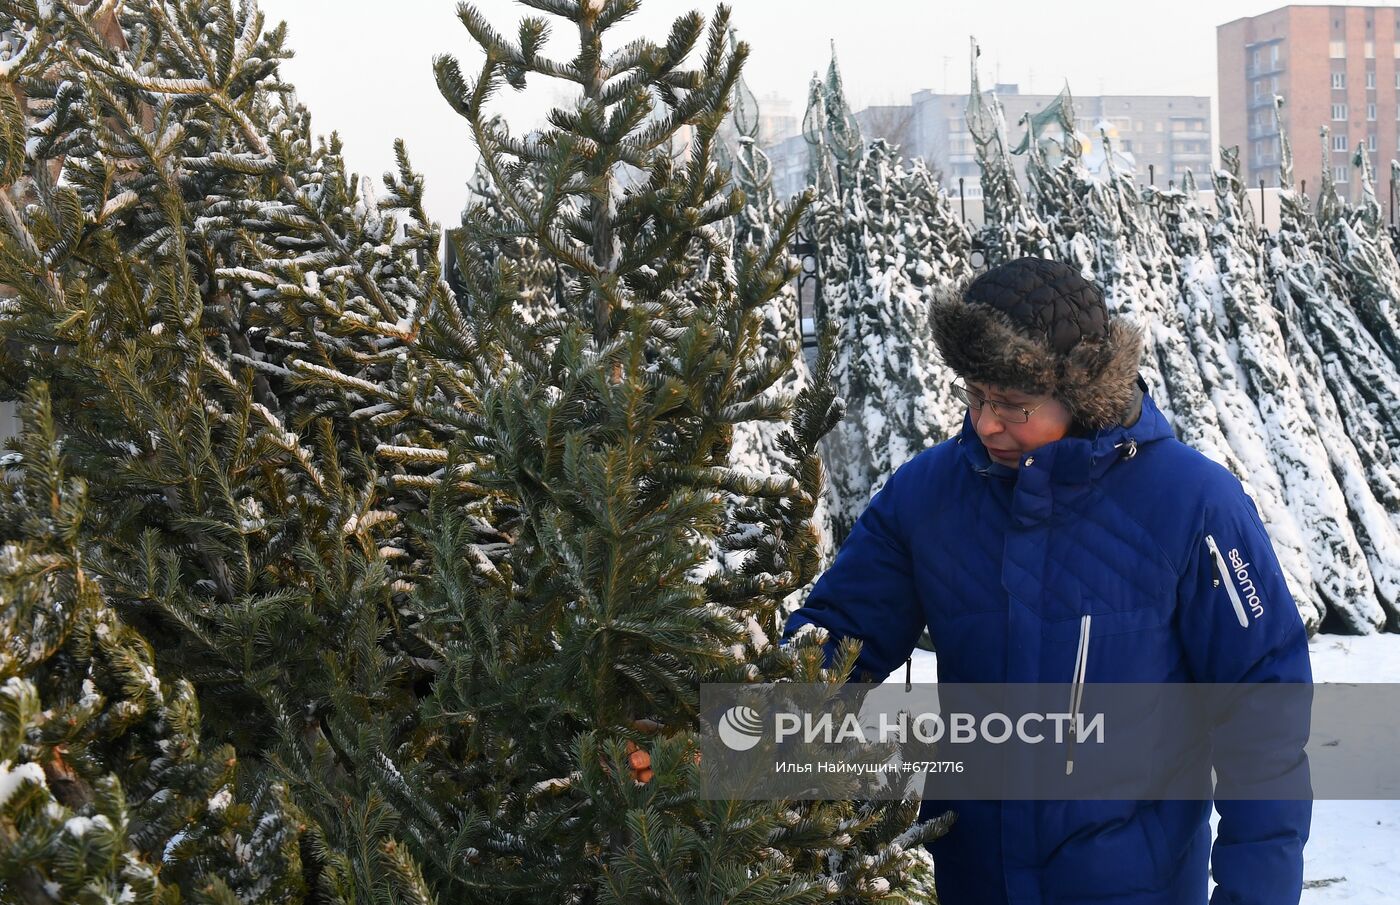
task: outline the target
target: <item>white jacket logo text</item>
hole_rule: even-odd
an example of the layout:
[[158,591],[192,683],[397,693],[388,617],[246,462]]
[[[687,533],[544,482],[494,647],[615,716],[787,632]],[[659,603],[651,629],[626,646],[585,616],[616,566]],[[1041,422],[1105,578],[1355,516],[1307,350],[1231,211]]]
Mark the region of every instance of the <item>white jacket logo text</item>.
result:
[[1235,577],[1239,582],[1241,592],[1255,619],[1259,618],[1263,615],[1264,609],[1248,571],[1250,563],[1244,562],[1238,550],[1232,548],[1229,552],[1229,561]]

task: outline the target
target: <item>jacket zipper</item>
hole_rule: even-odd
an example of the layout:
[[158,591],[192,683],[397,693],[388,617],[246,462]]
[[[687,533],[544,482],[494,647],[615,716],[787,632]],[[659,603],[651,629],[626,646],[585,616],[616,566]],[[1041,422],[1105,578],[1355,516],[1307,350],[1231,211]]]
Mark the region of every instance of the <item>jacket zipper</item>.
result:
[[1232,577],[1216,542],[1212,535],[1208,534],[1204,537],[1213,557],[1219,574],[1224,583],[1238,620],[1242,627],[1249,628],[1249,622],[1244,605],[1239,596]]
[[1071,693],[1069,734],[1068,738],[1065,775],[1070,775],[1073,770],[1073,754],[1077,733],[1078,716],[1081,706],[1086,673],[1091,622],[1091,614],[1086,614],[1081,617],[1080,634]]

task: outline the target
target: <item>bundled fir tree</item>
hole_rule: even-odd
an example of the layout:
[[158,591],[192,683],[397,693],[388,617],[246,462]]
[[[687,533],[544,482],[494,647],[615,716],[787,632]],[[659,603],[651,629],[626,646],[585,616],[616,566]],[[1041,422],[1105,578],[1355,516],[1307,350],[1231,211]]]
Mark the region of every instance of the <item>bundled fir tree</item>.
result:
[[993,266],[1018,257],[1048,257],[1054,255],[1055,243],[1048,228],[1027,202],[1025,195],[1018,182],[1008,151],[1007,128],[1004,112],[994,93],[983,98],[977,68],[980,50],[974,38],[972,42],[971,83],[966,114],[968,130],[972,136],[980,169],[984,222],[977,235],[977,247],[981,252],[986,266]]
[[[1367,559],[1379,601],[1386,610],[1390,627],[1400,626],[1400,537],[1395,519],[1400,512],[1400,473],[1393,448],[1387,445],[1382,428],[1348,373],[1338,367],[1338,356],[1354,356],[1370,343],[1374,359],[1363,366],[1366,370],[1383,369],[1379,383],[1369,389],[1373,393],[1385,393],[1387,375],[1394,386],[1393,373],[1342,297],[1340,281],[1330,262],[1317,254],[1322,245],[1318,224],[1293,186],[1291,147],[1284,136],[1281,149],[1279,230],[1267,239],[1268,263],[1275,285],[1274,299],[1290,359],[1294,364],[1300,388],[1330,458],[1333,474],[1346,496],[1352,524]],[[1338,331],[1346,330],[1357,347],[1344,350],[1335,347]],[[1278,98],[1275,109],[1276,121],[1283,101]]]
[[916,434],[927,445],[954,434],[960,427],[966,410],[948,390],[954,376],[944,363],[933,339],[928,307],[933,299],[961,288],[973,276],[970,258],[971,234],[965,222],[954,214],[950,199],[921,159],[907,162],[897,182],[902,213],[899,235],[906,279],[919,295],[914,314],[919,323],[910,330],[914,358],[922,369],[921,380],[911,391]]
[[1172,188],[1162,193],[1160,209],[1169,242],[1180,268],[1181,284],[1177,308],[1204,386],[1229,445],[1229,458],[1222,460],[1240,480],[1269,527],[1270,538],[1292,593],[1300,603],[1300,612],[1314,613],[1312,567],[1301,531],[1285,499],[1282,486],[1269,454],[1263,421],[1249,393],[1249,386],[1231,349],[1231,338],[1224,303],[1221,275],[1210,245],[1211,220],[1199,201],[1193,173],[1187,172],[1181,188]]
[[1172,423],[1176,434],[1189,445],[1240,475],[1246,474],[1226,439],[1214,399],[1209,395],[1178,304],[1181,280],[1178,257],[1170,245],[1156,205],[1159,195],[1150,187],[1143,192],[1116,166],[1110,139],[1103,135],[1106,178],[1090,187],[1088,229],[1097,246],[1098,278],[1109,300],[1134,316],[1147,328],[1142,373],[1157,402]]
[[[1352,163],[1360,172],[1363,196],[1358,204],[1348,205],[1336,196],[1335,188],[1323,191],[1319,197],[1319,220],[1331,247],[1331,256],[1336,261],[1358,315],[1393,367],[1400,368],[1400,284],[1400,265],[1384,225],[1365,148],[1359,144]],[[1324,186],[1331,186],[1330,173],[1324,172]]]
[[1020,122],[1027,129],[1021,143],[1012,153],[1026,155],[1027,199],[1034,213],[1050,232],[1058,258],[1074,262],[1086,274],[1092,272],[1092,249],[1085,233],[1090,216],[1087,206],[1090,184],[1089,174],[1081,162],[1083,137],[1076,129],[1073,99],[1067,84],[1056,99],[1037,112],[1025,114]]
[[[839,546],[875,489],[874,483],[882,473],[879,448],[867,442],[867,434],[886,432],[881,402],[870,383],[862,338],[866,332],[862,316],[867,310],[864,286],[868,265],[864,259],[865,233],[860,221],[865,201],[857,189],[859,160],[859,130],[846,105],[834,53],[825,83],[814,73],[803,130],[809,149],[809,184],[814,197],[807,228],[817,246],[821,267],[821,290],[816,312],[818,332],[835,336],[837,343],[832,380],[848,414],[822,442],[822,453],[830,478],[828,489],[835,543]],[[877,422],[867,422],[866,403],[877,412]]]
[[858,132],[841,91],[839,70],[834,55],[827,79],[806,118],[810,129],[822,131],[811,139],[812,155],[831,154],[831,160],[814,163],[812,173],[837,172],[834,196],[818,197],[814,225],[824,265],[822,321],[840,331],[834,382],[849,412],[823,445],[832,475],[833,519],[838,541],[848,532],[870,498],[894,469],[919,451],[944,438],[961,417],[946,386],[952,379],[936,353],[927,314],[932,297],[965,277],[968,267],[964,256],[952,261],[950,252],[966,250],[966,232],[950,223],[951,209],[923,168],[905,170],[896,149],[880,138],[861,151],[849,147]]
[[1302,532],[1312,567],[1315,598],[1304,590],[1297,601],[1311,630],[1328,613],[1351,631],[1367,632],[1380,625],[1384,617],[1366,561],[1347,514],[1346,500],[1329,467],[1327,451],[1303,399],[1272,301],[1272,285],[1264,268],[1263,247],[1239,177],[1237,149],[1221,149],[1223,165],[1215,174],[1216,218],[1209,241],[1221,277],[1222,299],[1241,374],[1259,411],[1270,459],[1280,478],[1284,497]]
[[[744,205],[732,219],[717,224],[730,248],[731,260],[739,261],[772,248],[776,227],[783,222],[784,210],[773,193],[771,163],[759,146],[759,112],[757,100],[741,76],[734,89],[731,113],[716,143],[716,158],[719,169],[733,173],[736,189],[743,194]],[[791,362],[772,389],[790,401],[796,398],[811,380],[807,359],[796,351],[802,342],[796,281],[790,277],[760,309],[760,355],[771,362]],[[735,423],[730,464],[753,475],[772,475],[791,465],[782,438],[788,426],[784,421],[752,421]],[[819,495],[813,517],[820,537],[820,566],[824,568],[832,559],[834,534],[827,495]],[[782,608],[784,614],[799,606],[806,588],[789,595]],[[712,547],[713,568],[721,568],[726,555],[717,542]],[[729,500],[732,515],[745,501],[731,496]],[[736,31],[731,28],[729,36],[731,51],[737,47]],[[734,151],[726,150],[726,138],[733,143]]]
[[1144,327],[1145,339],[1140,371],[1155,399],[1169,420],[1174,421],[1171,400],[1163,377],[1168,365],[1162,361],[1161,341],[1169,325],[1163,322],[1160,302],[1139,253],[1144,227],[1138,216],[1138,206],[1130,180],[1121,178],[1111,162],[1111,146],[1106,136],[1100,136],[1110,160],[1107,180],[1090,184],[1087,199],[1089,212],[1089,237],[1094,249],[1095,277],[1103,289],[1106,304],[1111,312],[1125,314]]
[[[1394,484],[1400,477],[1400,372],[1391,364],[1350,303],[1339,265],[1329,254],[1330,248],[1317,217],[1308,209],[1306,198],[1292,189],[1291,150],[1285,147],[1283,159],[1288,180],[1281,195],[1281,228],[1270,246],[1270,264],[1275,276],[1276,300],[1282,303],[1285,295],[1294,302],[1293,308],[1280,303],[1281,310],[1293,312],[1322,365],[1329,387],[1347,423],[1349,435],[1366,465],[1370,485],[1389,511],[1396,512]],[[1320,210],[1335,212],[1340,206],[1330,172],[1324,172],[1319,200]],[[1329,143],[1328,129],[1322,129],[1322,142]]]
[[[743,194],[744,204],[732,221],[732,258],[740,267],[753,266],[743,259],[767,251],[773,246],[775,229],[782,222],[783,212],[773,192],[771,162],[759,146],[759,113],[757,101],[741,76],[735,86],[731,117],[736,146],[728,167],[734,175],[736,188]],[[762,354],[771,361],[790,363],[773,388],[794,400],[811,379],[805,358],[797,353],[802,338],[795,280],[789,278],[760,309]],[[783,422],[747,421],[735,425],[732,463],[759,475],[774,472],[788,459],[780,439],[787,426]],[[823,497],[817,508],[825,543],[830,543],[829,519]],[[737,47],[737,39],[731,29],[731,48]]]

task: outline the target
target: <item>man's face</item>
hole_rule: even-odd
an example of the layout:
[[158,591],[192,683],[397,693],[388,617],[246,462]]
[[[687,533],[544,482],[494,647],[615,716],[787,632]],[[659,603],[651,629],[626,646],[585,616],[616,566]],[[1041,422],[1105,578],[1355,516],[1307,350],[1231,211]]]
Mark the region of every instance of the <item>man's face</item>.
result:
[[993,412],[993,407],[988,405],[970,409],[973,426],[993,460],[1008,467],[1019,468],[1022,455],[1066,436],[1072,423],[1072,418],[1067,408],[1058,400],[1046,395],[1035,395],[987,384],[967,382],[967,386],[973,393],[997,403],[1020,409],[1034,410],[1025,423],[1004,420]]

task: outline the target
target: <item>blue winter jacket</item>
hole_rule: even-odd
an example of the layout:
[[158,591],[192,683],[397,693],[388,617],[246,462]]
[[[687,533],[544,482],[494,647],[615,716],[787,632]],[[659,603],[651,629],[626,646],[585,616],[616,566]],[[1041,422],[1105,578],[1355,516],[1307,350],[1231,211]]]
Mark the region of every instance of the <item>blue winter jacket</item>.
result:
[[[864,642],[852,677],[880,682],[909,657],[925,625],[935,645],[939,682],[1072,682],[1082,635],[1089,635],[1084,682],[1311,682],[1306,633],[1256,508],[1232,473],[1180,442],[1145,391],[1139,417],[1089,436],[1069,436],[1023,455],[1020,470],[991,461],[968,418],[957,436],[926,450],[898,469],[871,501],[830,566],[785,626],[785,639],[808,622],[829,630],[828,658],[843,635]],[[1207,902],[1209,857],[1217,887],[1209,902],[1278,905],[1299,902],[1311,801],[1216,801],[1220,819],[1212,854],[1207,801],[924,801],[921,820],[954,809],[958,818],[949,833],[930,844],[941,905],[1111,902],[1117,905],[1202,905]],[[1264,750],[1254,769],[1280,774],[1307,769],[1301,744],[1295,750]],[[1249,564],[1248,586],[1226,568],[1225,557]]]

